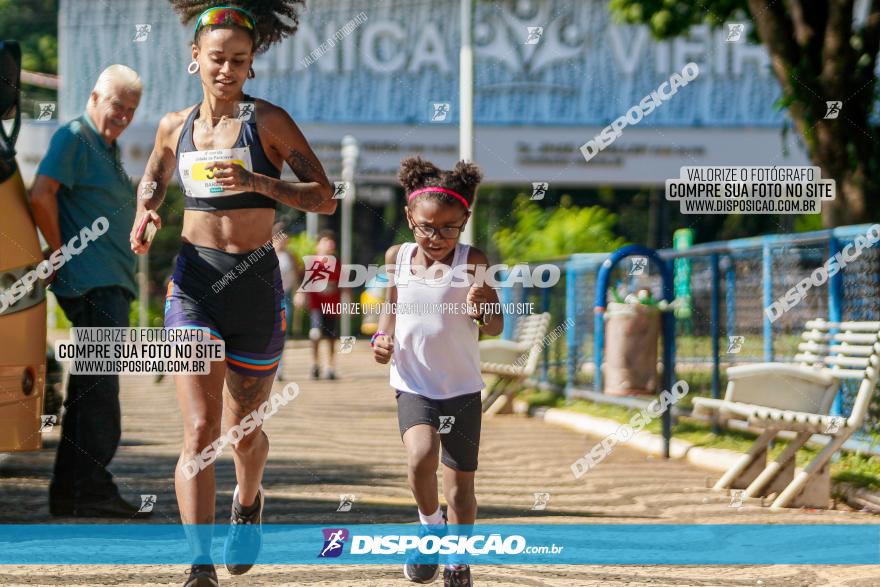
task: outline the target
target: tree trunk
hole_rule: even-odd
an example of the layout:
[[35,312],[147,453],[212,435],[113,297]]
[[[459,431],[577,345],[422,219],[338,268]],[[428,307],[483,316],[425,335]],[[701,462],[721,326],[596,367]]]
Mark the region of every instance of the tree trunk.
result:
[[[867,222],[879,215],[869,210],[869,198],[876,201],[880,184],[876,178],[878,150],[873,146],[877,133],[871,124],[870,117],[874,104],[876,49],[880,32],[880,2],[873,0],[865,28],[859,32],[858,42],[863,44],[864,55],[853,49],[852,0],[837,0],[829,4],[797,2],[790,4],[797,9],[788,12],[783,1],[767,4],[762,0],[747,0],[759,36],[770,54],[772,68],[788,101],[788,111],[798,132],[804,139],[811,162],[822,169],[822,178],[835,180],[836,195],[834,200],[822,202],[822,222],[825,227]],[[844,103],[837,119],[826,119],[826,102],[834,100]]]
[[[852,119],[848,120],[851,133],[835,120],[820,120],[814,125],[816,142],[810,153],[812,163],[820,167],[823,179],[834,179],[836,192],[834,201],[822,201],[822,218],[824,227],[833,227],[841,225],[865,223],[871,221],[868,203],[869,197],[876,200],[878,184],[869,171],[872,165],[872,159],[876,156],[866,129],[870,124],[864,115],[864,128],[858,128],[858,124],[852,124]],[[855,114],[855,119],[862,118]]]

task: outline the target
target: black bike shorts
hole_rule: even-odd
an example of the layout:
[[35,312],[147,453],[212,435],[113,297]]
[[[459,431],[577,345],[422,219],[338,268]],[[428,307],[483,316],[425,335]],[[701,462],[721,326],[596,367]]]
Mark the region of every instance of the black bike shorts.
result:
[[216,249],[183,243],[172,278],[167,291],[165,309],[165,328],[208,328],[212,338],[224,340],[227,367],[240,374],[260,377],[273,375],[277,369],[284,345],[286,324],[282,285],[277,256],[273,248],[265,246],[247,253],[233,254]]
[[410,427],[419,424],[427,424],[438,430],[442,447],[441,462],[452,469],[467,472],[477,471],[481,427],[482,407],[480,392],[466,394],[443,400],[434,400],[421,395],[397,390],[396,394],[398,409],[398,419],[401,438]]

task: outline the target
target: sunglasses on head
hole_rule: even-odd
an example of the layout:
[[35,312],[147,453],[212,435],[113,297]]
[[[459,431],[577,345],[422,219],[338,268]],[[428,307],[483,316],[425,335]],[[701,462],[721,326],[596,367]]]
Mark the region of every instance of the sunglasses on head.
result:
[[247,29],[253,31],[255,30],[255,20],[252,14],[241,8],[228,6],[212,7],[204,11],[198,18],[195,25],[194,34],[203,26],[220,25],[236,25]]

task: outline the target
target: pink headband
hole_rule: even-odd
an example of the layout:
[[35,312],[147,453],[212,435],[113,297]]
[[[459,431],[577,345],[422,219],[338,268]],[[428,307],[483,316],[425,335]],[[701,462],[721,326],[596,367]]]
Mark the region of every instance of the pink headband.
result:
[[431,186],[433,187],[427,187],[421,188],[410,193],[408,197],[408,202],[412,200],[413,197],[419,194],[429,192],[442,192],[451,195],[456,198],[469,210],[469,205],[467,201],[463,196],[456,192],[445,188]]

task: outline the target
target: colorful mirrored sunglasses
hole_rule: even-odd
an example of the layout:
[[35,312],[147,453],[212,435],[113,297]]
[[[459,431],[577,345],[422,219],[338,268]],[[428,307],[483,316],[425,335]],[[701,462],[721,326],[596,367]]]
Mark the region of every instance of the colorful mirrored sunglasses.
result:
[[227,6],[220,6],[207,9],[198,17],[194,30],[194,34],[198,32],[200,27],[213,25],[237,25],[251,30],[255,30],[255,20],[252,14],[242,8]]

